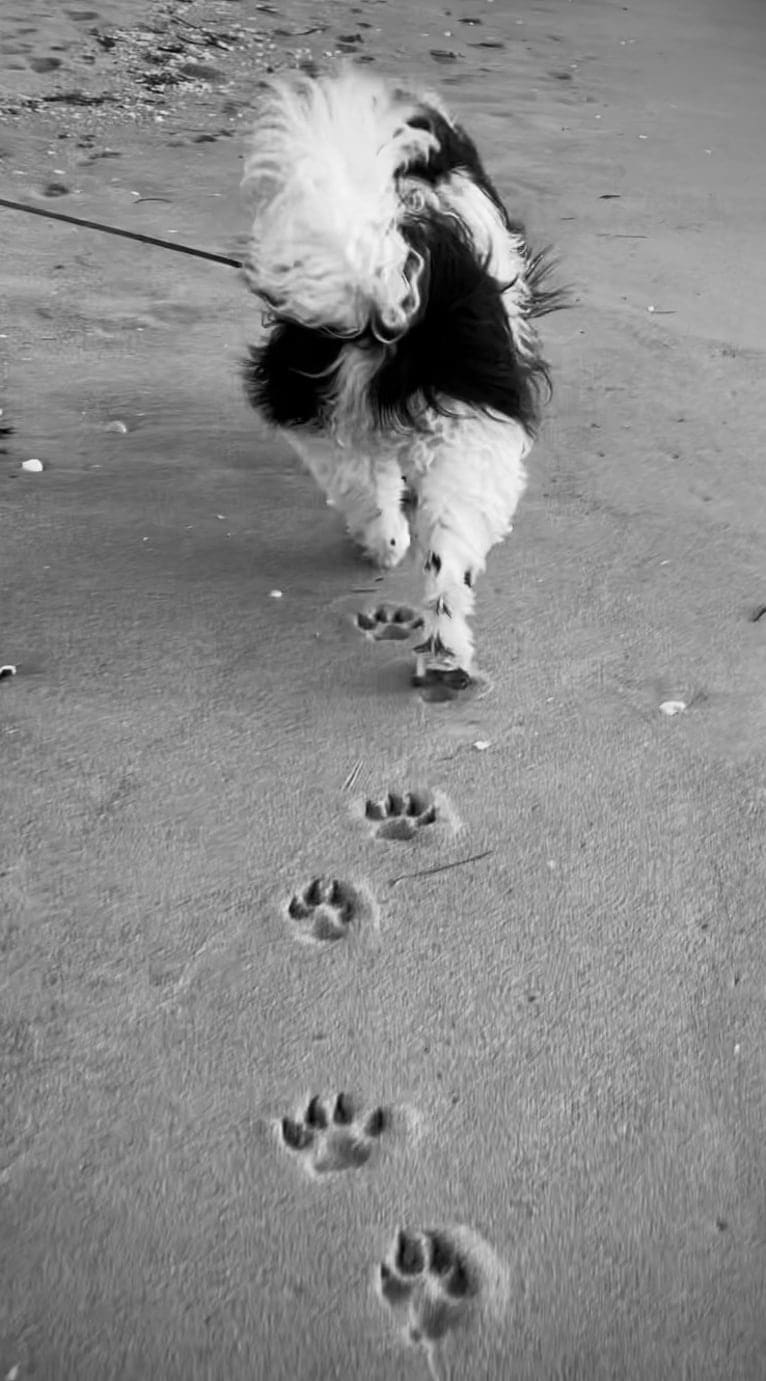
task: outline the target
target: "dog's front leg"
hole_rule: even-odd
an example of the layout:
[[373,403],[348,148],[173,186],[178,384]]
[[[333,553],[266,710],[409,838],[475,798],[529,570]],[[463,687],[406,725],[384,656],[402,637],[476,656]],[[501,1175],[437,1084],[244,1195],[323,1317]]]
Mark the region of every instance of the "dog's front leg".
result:
[[331,505],[343,515],[350,535],[371,562],[385,568],[394,567],[402,558],[410,546],[410,530],[402,509],[404,485],[398,460],[392,455],[368,454],[340,444],[332,438],[319,432],[288,430],[283,435],[312,474]]
[[474,660],[474,642],[469,620],[474,608],[476,580],[485,569],[488,551],[510,531],[512,518],[527,481],[522,461],[531,444],[524,430],[515,424],[486,419],[462,422],[442,444],[418,485],[417,508],[417,538],[424,560],[425,579],[424,610],[425,639],[417,648],[416,681],[422,681],[429,672],[461,686],[468,683]]
[[346,518],[350,535],[359,545],[368,559],[381,568],[391,568],[399,563],[410,546],[410,527],[402,509],[405,488],[398,460],[394,457],[377,455],[367,462],[368,470],[365,483],[360,486],[353,484],[337,503]]
[[437,521],[428,525],[428,531],[421,536],[421,544],[425,549],[425,585],[423,609],[425,638],[416,648],[416,681],[421,682],[429,672],[453,680],[458,687],[467,684],[473,664],[474,654],[473,637],[469,623],[474,605],[474,583],[483,564],[476,551],[463,541],[455,530]]

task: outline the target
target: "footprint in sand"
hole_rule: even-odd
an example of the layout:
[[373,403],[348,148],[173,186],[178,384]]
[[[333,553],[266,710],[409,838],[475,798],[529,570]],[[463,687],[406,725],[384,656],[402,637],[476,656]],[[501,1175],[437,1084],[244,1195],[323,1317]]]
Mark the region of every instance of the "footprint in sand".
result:
[[287,915],[297,939],[307,943],[332,943],[346,938],[353,929],[372,918],[373,910],[369,900],[362,891],[348,883],[334,878],[317,877],[299,892],[294,894],[287,905]]
[[406,641],[416,630],[423,628],[423,618],[408,606],[395,607],[381,604],[372,612],[361,611],[356,617],[356,627],[373,641]]
[[409,792],[402,794],[391,792],[382,800],[376,801],[368,799],[365,804],[365,818],[375,823],[375,837],[391,840],[410,840],[422,828],[432,824],[437,820],[437,806],[430,794],[423,792]]
[[359,797],[352,804],[352,813],[355,819],[365,825],[371,837],[377,840],[411,842],[418,840],[428,846],[435,846],[448,840],[463,829],[463,823],[448,796],[441,790],[419,785],[406,791],[392,790],[382,797]]
[[304,1111],[295,1118],[283,1117],[278,1124],[278,1135],[283,1146],[298,1158],[309,1174],[320,1175],[358,1169],[367,1164],[379,1140],[390,1124],[390,1114],[381,1106],[365,1111],[357,1106],[348,1094],[341,1092],[332,1100],[324,1100],[318,1096],[312,1097]]
[[38,57],[32,56],[27,59],[28,65],[36,74],[45,74],[57,70],[61,65],[61,59],[48,57]]
[[399,1320],[407,1341],[424,1348],[432,1375],[438,1380],[442,1374],[438,1349],[452,1333],[472,1325],[481,1326],[499,1318],[506,1308],[509,1293],[506,1269],[487,1242],[466,1226],[455,1226],[422,1230],[398,1229],[384,1261],[377,1267],[376,1286],[381,1300]]

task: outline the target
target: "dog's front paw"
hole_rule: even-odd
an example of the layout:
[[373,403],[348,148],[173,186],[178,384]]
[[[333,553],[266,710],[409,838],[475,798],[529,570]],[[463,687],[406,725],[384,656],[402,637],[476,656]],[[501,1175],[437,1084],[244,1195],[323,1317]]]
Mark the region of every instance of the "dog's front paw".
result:
[[473,652],[469,631],[453,629],[453,643],[458,647],[459,652],[447,646],[439,632],[433,632],[414,649],[416,659],[413,685],[442,684],[456,690],[463,689],[470,684]]
[[403,558],[410,546],[410,530],[406,519],[400,511],[392,513],[381,514],[365,526],[363,530],[353,535],[361,547],[365,557],[380,568],[389,569],[397,565]]

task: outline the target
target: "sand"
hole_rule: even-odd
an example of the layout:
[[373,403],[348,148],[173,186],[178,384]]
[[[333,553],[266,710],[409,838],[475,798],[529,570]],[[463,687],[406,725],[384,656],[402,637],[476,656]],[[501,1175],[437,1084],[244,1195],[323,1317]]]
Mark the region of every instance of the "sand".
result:
[[[765,1025],[766,753],[766,488],[763,465],[766,292],[763,166],[765,15],[757,0],[675,0],[422,3],[133,4],[61,5],[3,5],[2,194],[235,255],[247,230],[237,191],[242,143],[264,67],[354,47],[378,69],[438,87],[475,134],[494,177],[536,241],[556,245],[577,306],[544,326],[557,387],[512,538],[494,553],[479,592],[476,626],[483,679],[471,694],[433,704],[409,685],[412,638],[376,637],[370,610],[415,607],[419,574],[409,565],[382,580],[359,562],[311,481],[244,407],[236,367],[258,313],[231,269],[1,210],[4,454],[0,455],[0,662],[18,666],[0,685],[0,1061],[0,1378],[35,1381],[496,1379],[500,1381],[759,1381],[766,1373]],[[389,795],[415,793],[404,826]]]

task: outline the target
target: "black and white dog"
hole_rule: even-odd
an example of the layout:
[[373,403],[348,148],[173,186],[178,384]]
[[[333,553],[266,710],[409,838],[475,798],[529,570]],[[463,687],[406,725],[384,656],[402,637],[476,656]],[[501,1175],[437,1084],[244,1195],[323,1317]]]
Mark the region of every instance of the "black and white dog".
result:
[[476,582],[490,549],[506,535],[526,483],[525,464],[550,378],[534,332],[534,319],[561,305],[561,294],[546,287],[547,261],[530,253],[522,226],[511,220],[471,141],[433,96],[418,98],[352,69],[316,79],[299,74],[270,81],[245,164],[243,188],[255,214],[244,273],[250,287],[266,306],[267,339],[251,352],[244,373],[251,404],[290,441],[369,558],[384,568],[398,564],[411,543],[403,498],[414,497],[413,531],[423,556],[425,641],[417,650],[416,679],[435,677],[466,685],[474,662],[470,622]]

